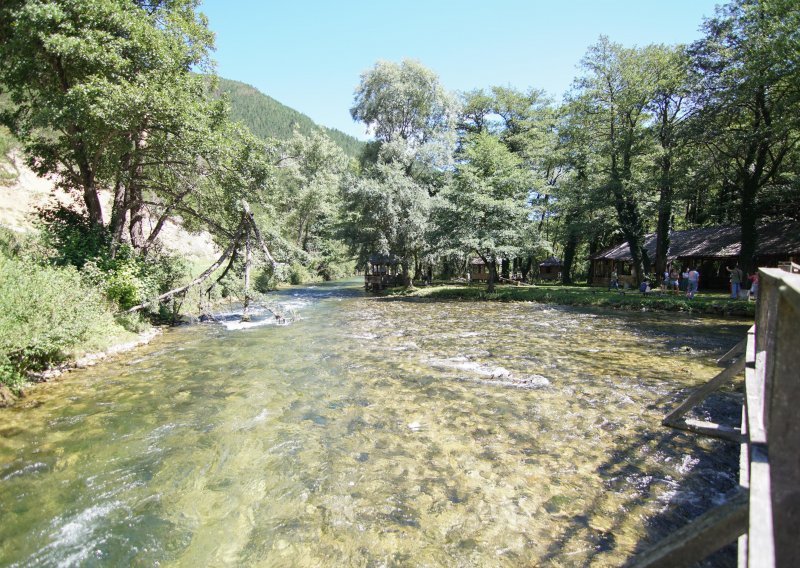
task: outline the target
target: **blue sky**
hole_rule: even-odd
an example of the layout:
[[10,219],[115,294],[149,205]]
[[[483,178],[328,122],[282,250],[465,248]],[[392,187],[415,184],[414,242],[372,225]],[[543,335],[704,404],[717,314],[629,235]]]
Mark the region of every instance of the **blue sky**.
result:
[[216,33],[217,50],[213,55],[220,76],[248,83],[283,103],[310,116],[316,122],[365,139],[364,126],[353,122],[348,112],[361,74],[380,59],[399,61],[405,58],[417,59],[437,73],[445,87],[456,92],[495,85],[544,89],[559,101],[578,72],[576,67],[586,50],[602,34],[626,46],[654,43],[688,43],[700,37],[703,18],[713,15],[716,2],[708,0],[485,0],[204,0],[201,9],[208,16],[210,28]]

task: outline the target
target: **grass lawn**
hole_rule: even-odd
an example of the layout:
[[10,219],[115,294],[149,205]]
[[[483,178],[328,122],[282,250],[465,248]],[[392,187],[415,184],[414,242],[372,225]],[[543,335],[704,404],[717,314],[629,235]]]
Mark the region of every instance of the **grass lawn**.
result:
[[661,294],[657,291],[644,295],[634,290],[620,291],[584,286],[540,285],[531,287],[507,285],[497,285],[494,293],[488,294],[484,284],[460,285],[446,284],[411,289],[399,288],[389,289],[388,295],[412,298],[433,299],[507,301],[527,301],[576,306],[591,306],[629,310],[643,310],[674,311],[703,314],[732,315],[752,318],[755,314],[755,302],[744,300],[731,300],[727,293],[719,291],[701,291],[692,299],[688,299],[684,293],[676,294]]

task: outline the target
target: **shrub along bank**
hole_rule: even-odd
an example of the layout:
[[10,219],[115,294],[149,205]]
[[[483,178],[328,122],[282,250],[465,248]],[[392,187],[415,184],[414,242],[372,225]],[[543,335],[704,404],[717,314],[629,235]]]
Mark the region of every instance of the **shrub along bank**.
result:
[[77,350],[97,350],[132,335],[116,321],[108,303],[99,289],[88,284],[74,267],[55,267],[38,264],[30,260],[10,258],[0,255],[0,382],[15,391],[19,390],[26,380],[27,373],[35,372],[74,356]]
[[[113,259],[99,252],[104,250],[104,239],[96,235],[82,234],[72,223],[62,225],[44,224],[40,235],[21,236],[7,229],[0,228],[0,386],[17,394],[34,374],[84,353],[103,350],[113,344],[129,341],[138,333],[149,327],[150,314],[131,316],[123,313],[125,307],[155,294],[181,277],[180,269],[162,259],[144,261],[122,251]],[[53,240],[70,239],[71,247],[56,249],[52,248]],[[68,248],[69,256],[63,254]]]
[[573,306],[588,306],[628,310],[678,311],[699,314],[706,314],[747,317],[752,318],[755,314],[755,303],[750,301],[730,300],[726,294],[718,292],[701,292],[692,299],[687,298],[684,294],[675,294],[652,292],[646,294],[630,291],[609,291],[604,289],[581,286],[553,286],[547,285],[530,287],[505,285],[497,286],[494,293],[487,293],[485,286],[473,285],[442,285],[413,289],[396,288],[389,290],[388,295],[422,299],[486,301],[528,301]]

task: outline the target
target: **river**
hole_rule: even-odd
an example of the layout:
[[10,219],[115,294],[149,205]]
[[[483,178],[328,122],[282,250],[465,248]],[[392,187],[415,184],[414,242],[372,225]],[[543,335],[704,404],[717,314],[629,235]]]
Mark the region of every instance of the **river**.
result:
[[[178,327],[133,353],[36,388],[15,407],[0,412],[0,566],[201,566],[220,565],[287,566],[619,566],[636,550],[713,505],[736,484],[737,447],[662,428],[660,418],[689,389],[717,373],[713,360],[743,337],[748,323],[671,314],[607,312],[522,303],[415,302],[365,296],[355,281],[283,290],[276,297],[294,308],[300,319],[288,326],[273,325],[269,318],[247,327],[228,322]],[[726,392],[699,413],[724,413],[736,420],[735,393]]]

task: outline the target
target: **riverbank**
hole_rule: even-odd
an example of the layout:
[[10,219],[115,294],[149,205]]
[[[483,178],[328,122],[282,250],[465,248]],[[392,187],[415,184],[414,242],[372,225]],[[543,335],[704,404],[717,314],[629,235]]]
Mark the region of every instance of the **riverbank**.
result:
[[655,292],[644,294],[633,291],[610,290],[581,286],[546,285],[530,286],[497,285],[494,293],[487,293],[485,285],[458,285],[448,284],[409,289],[401,288],[389,289],[385,295],[395,297],[442,300],[487,301],[499,301],[504,302],[523,301],[572,306],[598,307],[634,311],[684,312],[694,314],[753,318],[755,314],[755,302],[744,300],[731,300],[725,292],[701,292],[692,299],[687,298],[684,293],[677,295]]
[[127,333],[110,339],[106,347],[98,351],[88,351],[76,354],[66,360],[54,365],[43,371],[28,374],[28,381],[21,386],[16,393],[5,385],[0,384],[0,408],[11,406],[20,399],[25,397],[27,392],[36,385],[54,380],[73,370],[82,369],[93,366],[112,357],[129,352],[141,346],[148,344],[156,337],[162,334],[163,330],[159,327],[151,327],[139,333]]

